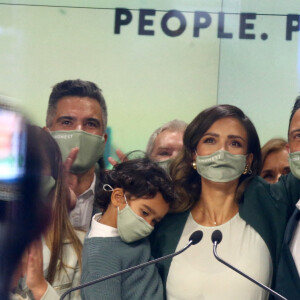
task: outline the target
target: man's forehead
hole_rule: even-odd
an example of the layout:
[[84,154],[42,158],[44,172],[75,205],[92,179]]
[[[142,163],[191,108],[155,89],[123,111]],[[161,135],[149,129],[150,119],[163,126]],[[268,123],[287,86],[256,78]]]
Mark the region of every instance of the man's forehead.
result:
[[56,109],[56,113],[57,117],[63,116],[64,115],[68,115],[76,117],[77,114],[80,114],[82,116],[98,117],[98,118],[102,119],[102,110],[100,105],[99,102],[95,99],[87,97],[66,96],[66,97],[61,98],[57,103]]
[[164,130],[158,134],[157,138],[163,138],[167,137],[176,138],[176,139],[183,136],[184,132],[182,131],[176,130],[166,129]]
[[164,144],[167,142],[175,143],[174,142],[174,141],[177,142],[182,143],[183,137],[183,132],[179,131],[171,130],[167,129],[158,134],[155,141],[157,145]]

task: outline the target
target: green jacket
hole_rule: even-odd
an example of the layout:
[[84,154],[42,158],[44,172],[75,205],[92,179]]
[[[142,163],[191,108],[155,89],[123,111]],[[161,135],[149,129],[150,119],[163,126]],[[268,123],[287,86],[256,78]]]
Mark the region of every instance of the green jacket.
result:
[[[291,174],[281,177],[278,183],[270,185],[260,177],[254,177],[250,184],[245,191],[244,196],[239,206],[239,211],[240,217],[256,230],[265,242],[270,252],[273,264],[273,284],[276,275],[282,242],[287,222],[294,209],[296,203],[300,196],[300,181]],[[170,214],[165,217],[156,229],[151,238],[152,244],[152,254],[155,258],[163,256],[167,254],[175,252],[178,243],[184,228],[187,219],[190,211],[177,214]],[[158,264],[159,271],[161,275],[165,287],[171,261],[172,260],[168,259],[163,261]]]
[[290,300],[300,300],[300,280],[298,271],[293,258],[292,254],[290,250],[290,244],[292,240],[294,232],[298,224],[300,216],[300,211],[296,208],[291,218],[290,219],[286,228],[283,244],[280,257],[276,281],[276,291],[285,297]]

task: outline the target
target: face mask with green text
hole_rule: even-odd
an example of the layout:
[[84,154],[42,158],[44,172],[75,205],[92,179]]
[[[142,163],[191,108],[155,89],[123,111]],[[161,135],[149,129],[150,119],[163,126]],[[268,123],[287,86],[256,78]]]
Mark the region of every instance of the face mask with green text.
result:
[[234,180],[241,176],[245,168],[247,155],[234,155],[227,151],[223,150],[219,150],[209,155],[201,156],[197,155],[196,159],[197,171],[199,175],[205,178],[214,182],[229,182]]
[[72,148],[78,147],[79,151],[70,171],[75,174],[84,173],[88,171],[92,167],[93,167],[100,158],[103,157],[105,145],[105,140],[103,136],[93,134],[80,130],[71,130],[69,131],[54,131],[50,132],[52,136],[58,144],[61,151],[63,161],[65,161],[69,154]]

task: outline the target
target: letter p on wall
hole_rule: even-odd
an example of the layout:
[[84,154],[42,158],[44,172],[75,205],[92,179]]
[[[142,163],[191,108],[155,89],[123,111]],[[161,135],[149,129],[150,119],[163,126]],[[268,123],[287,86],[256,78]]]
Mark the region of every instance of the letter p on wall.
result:
[[286,40],[292,40],[292,32],[299,32],[300,30],[300,15],[289,14],[288,16],[287,14],[286,29]]
[[126,25],[128,25],[132,20],[132,15],[130,11],[130,10],[123,8],[116,8],[115,19],[115,24],[114,33],[116,34],[120,34],[121,26]]

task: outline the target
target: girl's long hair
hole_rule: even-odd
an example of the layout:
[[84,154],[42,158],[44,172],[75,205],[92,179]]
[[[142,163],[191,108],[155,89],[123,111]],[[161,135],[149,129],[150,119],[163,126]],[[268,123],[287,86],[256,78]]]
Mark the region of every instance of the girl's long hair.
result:
[[44,164],[50,166],[52,176],[57,183],[50,193],[48,197],[52,197],[52,214],[51,223],[49,231],[50,235],[50,250],[51,252],[50,261],[46,278],[49,283],[52,284],[54,280],[56,272],[58,272],[62,269],[69,266],[65,266],[63,259],[64,255],[63,250],[63,246],[65,242],[71,243],[78,258],[80,269],[81,265],[82,243],[75,232],[69,220],[70,195],[65,178],[63,175],[63,166],[61,154],[58,146],[56,142],[49,133],[39,128],[40,132],[40,138],[44,146]]

